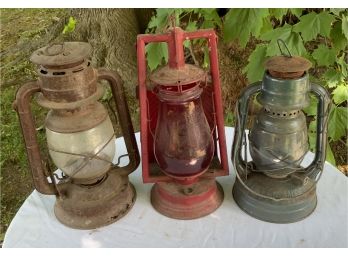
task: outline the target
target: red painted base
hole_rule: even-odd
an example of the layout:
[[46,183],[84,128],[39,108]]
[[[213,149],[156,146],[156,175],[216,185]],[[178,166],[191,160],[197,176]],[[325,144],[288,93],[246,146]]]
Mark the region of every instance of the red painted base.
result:
[[200,179],[196,182],[188,185],[184,185],[177,182],[159,182],[154,185],[151,192],[151,202],[154,208],[163,215],[176,219],[183,219],[183,220],[199,218],[207,215],[215,211],[222,203],[224,195],[221,185],[213,179]]

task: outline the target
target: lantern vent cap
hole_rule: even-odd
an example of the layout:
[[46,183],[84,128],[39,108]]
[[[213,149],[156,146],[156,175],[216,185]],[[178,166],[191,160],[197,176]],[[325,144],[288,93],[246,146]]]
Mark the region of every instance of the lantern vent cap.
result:
[[83,42],[64,42],[62,43],[56,43],[50,44],[37,50],[31,55],[30,60],[34,63],[38,65],[47,66],[64,66],[83,62],[85,60],[89,57],[91,52],[91,47],[89,43]]
[[159,85],[165,85],[163,86],[170,85],[170,86],[177,85],[185,85],[198,82],[204,80],[207,74],[203,69],[194,65],[189,64],[185,64],[182,68],[174,69],[167,65],[159,68],[150,75],[150,81]]
[[[275,78],[282,79],[294,79],[302,77],[304,74],[312,65],[310,61],[302,57],[298,56],[293,56],[283,39],[278,38],[277,42],[280,52],[283,56],[275,56],[270,58],[266,61],[264,65],[266,69],[271,76]],[[287,51],[283,51],[283,49],[286,50]],[[283,48],[280,46],[283,45]]]
[[298,56],[289,57],[287,56],[276,56],[269,58],[265,63],[265,67],[267,70],[271,70],[279,72],[293,72],[306,71],[310,68],[311,68],[312,64],[310,61],[305,58]]

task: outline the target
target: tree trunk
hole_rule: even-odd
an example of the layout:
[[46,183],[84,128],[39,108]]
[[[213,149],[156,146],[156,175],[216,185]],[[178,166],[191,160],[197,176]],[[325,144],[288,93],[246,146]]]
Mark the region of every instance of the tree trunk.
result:
[[145,33],[148,24],[154,14],[155,14],[156,10],[157,9],[151,8],[136,8],[135,11],[138,21],[138,22],[140,33]]
[[117,71],[124,81],[124,86],[128,94],[134,95],[135,87],[137,83],[136,46],[136,39],[139,29],[137,17],[134,9],[72,9],[71,14],[77,21],[75,29],[71,36],[71,40],[89,42],[92,46],[93,50],[92,55],[92,64],[97,67],[103,67]]

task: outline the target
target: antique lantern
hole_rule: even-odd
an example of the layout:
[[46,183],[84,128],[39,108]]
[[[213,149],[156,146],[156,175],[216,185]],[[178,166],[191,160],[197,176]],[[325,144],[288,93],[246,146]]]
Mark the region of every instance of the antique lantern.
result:
[[[143,179],[145,183],[155,183],[151,193],[151,202],[155,209],[161,213],[172,218],[181,219],[192,219],[207,215],[219,207],[223,199],[223,192],[221,187],[216,181],[214,177],[228,175],[228,167],[223,118],[223,114],[217,54],[217,37],[214,30],[199,30],[195,32],[186,32],[177,27],[171,27],[166,34],[152,35],[138,35],[137,42],[139,94],[141,115],[141,146]],[[207,39],[210,53],[210,75],[199,67],[185,63],[183,44],[185,40],[193,40],[196,39]],[[167,43],[169,56],[168,65],[162,66],[148,76],[146,71],[145,44],[163,42]]]
[[[237,177],[233,190],[233,196],[239,207],[252,216],[262,220],[277,223],[289,223],[298,221],[308,216],[314,211],[317,202],[316,193],[316,184],[322,172],[325,160],[327,135],[327,124],[330,101],[329,95],[324,88],[309,81],[308,69],[312,66],[309,61],[301,57],[289,55],[276,56],[267,60],[265,64],[266,71],[262,80],[247,87],[242,93],[236,106],[236,125],[232,153],[232,160]],[[318,97],[317,116],[317,133],[315,158],[308,167],[302,167],[301,163],[308,151],[308,143],[306,117],[301,110],[310,104],[310,93]],[[249,134],[249,145],[246,141],[246,130],[248,108],[249,102],[254,94],[261,108],[253,120]],[[252,159],[248,161],[248,148]]]
[[[31,61],[38,65],[38,81],[28,82],[18,90],[14,106],[18,113],[35,188],[42,194],[57,195],[54,211],[57,218],[60,222],[72,228],[87,229],[96,228],[114,222],[126,214],[133,206],[136,196],[134,188],[129,182],[128,175],[137,168],[140,160],[132,125],[122,86],[123,82],[117,73],[101,69],[97,70],[92,67],[88,58],[91,49],[89,43],[77,42],[68,42],[60,44],[53,44],[39,49],[32,54]],[[50,172],[48,162],[42,159],[36,136],[34,120],[30,107],[31,99],[35,95],[40,106],[50,109],[45,121],[46,136],[49,153],[53,162],[62,172],[61,176],[56,173]],[[124,138],[128,154],[119,156],[117,164],[113,164],[115,152],[115,134],[113,125],[106,109],[98,100],[104,93],[104,87],[97,82],[104,79],[109,82],[117,110],[117,116]],[[120,159],[127,156],[130,160],[127,166],[119,167]]]

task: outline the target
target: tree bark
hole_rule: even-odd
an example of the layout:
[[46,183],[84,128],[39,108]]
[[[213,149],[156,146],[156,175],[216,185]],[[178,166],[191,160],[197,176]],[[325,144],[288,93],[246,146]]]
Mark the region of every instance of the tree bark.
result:
[[136,38],[139,31],[139,27],[135,9],[72,9],[71,14],[77,21],[75,29],[71,36],[71,40],[89,42],[92,46],[92,64],[97,67],[103,67],[117,71],[123,80],[125,89],[134,96],[135,86],[137,84],[136,45]]

